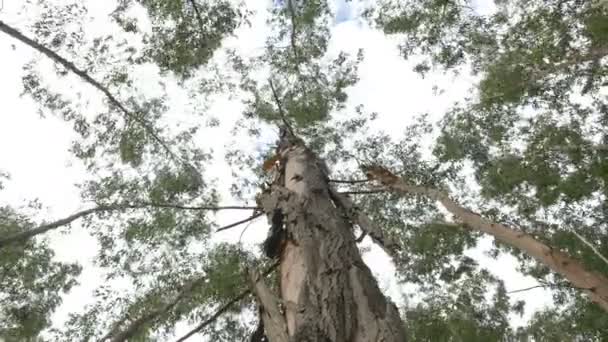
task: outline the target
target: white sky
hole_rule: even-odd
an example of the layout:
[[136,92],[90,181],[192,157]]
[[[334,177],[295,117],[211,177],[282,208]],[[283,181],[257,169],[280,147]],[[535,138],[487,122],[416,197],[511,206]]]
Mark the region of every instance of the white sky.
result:
[[[49,116],[43,120],[37,112],[37,105],[27,97],[20,98],[22,67],[34,54],[30,48],[0,33],[0,101],[2,108],[0,115],[0,170],[9,172],[12,178],[7,184],[7,190],[0,192],[0,202],[16,206],[38,198],[45,208],[33,215],[40,220],[51,220],[60,218],[87,207],[80,199],[75,184],[82,180],[83,171],[79,164],[73,164],[73,159],[68,150],[70,142],[75,136],[71,128],[59,119]],[[335,53],[341,50],[353,52],[360,48],[365,48],[365,59],[360,68],[360,82],[350,90],[349,106],[353,107],[361,103],[370,111],[378,112],[377,128],[398,135],[415,114],[427,112],[437,119],[452,102],[463,98],[474,80],[463,76],[456,78],[430,74],[425,80],[411,71],[413,65],[406,62],[399,56],[396,39],[387,37],[353,17],[356,12],[356,4],[336,0],[338,19],[335,25],[329,50]],[[50,234],[58,259],[79,262],[86,265],[80,280],[82,285],[72,290],[55,316],[56,325],[64,320],[68,312],[82,310],[85,304],[91,301],[91,292],[99,283],[97,271],[89,265],[95,253],[95,242],[75,223],[70,231],[63,230]],[[515,270],[514,257],[504,257],[494,260],[482,255],[492,240],[484,239],[481,248],[466,253],[495,274],[506,280],[507,291],[537,285],[533,278],[524,277]],[[213,136],[202,137],[206,144],[212,143],[220,154],[225,145],[231,143],[230,122],[241,113],[239,104],[226,98],[217,98],[209,113],[221,113],[222,126],[214,131]],[[374,247],[364,258],[371,265],[380,284],[394,300],[399,300],[401,291],[394,278],[395,272],[387,257]],[[264,45],[264,15],[254,18],[252,28],[239,31],[238,38],[230,40],[227,45],[238,46],[241,51],[254,51]],[[15,0],[5,0],[0,19],[18,28],[25,28],[24,16],[16,14],[22,2]],[[513,299],[524,299],[527,303],[527,314],[552,300],[545,290],[535,290],[513,295]],[[250,244],[261,241],[265,233],[265,218],[249,228],[243,239]],[[227,212],[218,215],[218,225],[227,224],[248,215],[244,212]],[[112,8],[111,2],[91,1],[98,9],[89,12],[102,17]],[[268,1],[247,1],[247,5],[263,12]],[[438,84],[447,90],[442,95],[435,95],[432,89],[433,84]],[[241,229],[237,229],[220,237],[234,241]],[[487,1],[479,0],[478,5],[485,10],[491,9]],[[213,171],[220,177],[226,170],[224,165]],[[513,317],[513,324],[520,324],[523,320]],[[91,92],[91,96],[101,98],[102,94]],[[177,105],[175,111],[188,110]],[[179,100],[182,107],[188,104]]]

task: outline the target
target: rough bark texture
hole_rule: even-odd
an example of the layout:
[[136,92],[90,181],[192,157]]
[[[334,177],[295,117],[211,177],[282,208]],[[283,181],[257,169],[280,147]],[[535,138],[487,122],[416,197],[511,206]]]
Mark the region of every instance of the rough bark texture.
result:
[[380,227],[376,226],[370,218],[360,209],[356,205],[348,196],[340,194],[332,188],[330,188],[330,193],[333,199],[348,215],[352,222],[357,223],[363,232],[369,235],[373,242],[383,249],[393,260],[397,260],[398,258],[399,247],[396,241],[390,236],[383,231]]
[[276,297],[265,284],[261,276],[255,271],[251,271],[250,276],[252,283],[252,288],[261,306],[260,314],[260,318],[263,322],[266,337],[271,341],[289,341],[285,319],[280,311],[279,304]]
[[492,235],[498,240],[522,251],[564,277],[574,286],[585,292],[590,298],[608,312],[608,278],[596,272],[588,270],[584,264],[565,253],[555,249],[537,240],[533,236],[499,223],[493,222],[461,206],[449,197],[447,193],[437,190],[408,184],[399,178],[391,181],[378,179],[392,190],[403,193],[423,195],[438,201],[451,213],[471,228]]
[[300,142],[288,142],[284,136],[278,152],[282,157],[280,171],[281,176],[260,198],[265,212],[271,213],[277,208],[283,211],[287,240],[281,251],[280,277],[281,296],[288,333],[291,341],[356,342],[405,341],[403,326],[396,306],[382,294],[370,270],[362,260],[357,247],[349,217],[332,201],[325,169],[313,153]]

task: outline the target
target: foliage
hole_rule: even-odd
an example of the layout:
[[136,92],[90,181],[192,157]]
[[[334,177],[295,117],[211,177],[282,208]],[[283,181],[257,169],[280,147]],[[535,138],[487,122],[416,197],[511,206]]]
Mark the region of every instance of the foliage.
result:
[[[98,32],[90,30],[87,5],[78,1],[60,5],[38,0],[39,15],[27,28],[37,41],[69,60],[105,87],[94,101],[83,81],[63,67],[36,59],[24,67],[23,92],[39,104],[41,116],[53,115],[71,124],[78,135],[70,150],[87,166],[87,179],[80,186],[83,201],[96,205],[142,204],[146,206],[96,212],[83,220],[83,225],[100,246],[95,261],[104,283],[94,290],[95,303],[71,315],[64,327],[50,328],[52,312],[60,305],[62,295],[75,285],[82,266],[56,262],[49,244],[38,238],[0,250],[0,337],[12,341],[40,338],[48,333],[54,340],[91,340],[126,330],[140,318],[146,318],[132,330],[131,341],[170,340],[179,326],[200,324],[245,289],[244,265],[261,267],[265,262],[239,242],[221,243],[215,240],[213,211],[188,208],[218,206],[228,197],[211,176],[221,161],[210,147],[213,129],[221,129],[224,118],[197,111],[209,105],[208,96],[227,93],[243,110],[231,132],[241,143],[226,147],[225,159],[232,174],[222,173],[222,181],[231,182],[232,199],[250,203],[267,179],[260,165],[273,155],[274,126],[288,126],[331,166],[330,179],[361,179],[360,165],[381,164],[412,184],[448,191],[458,202],[490,219],[520,229],[546,243],[576,257],[592,270],[608,275],[608,266],[572,232],[584,237],[603,255],[608,255],[608,135],[608,106],[605,90],[608,73],[608,8],[579,0],[495,0],[490,11],[481,11],[476,2],[465,0],[383,0],[365,15],[388,35],[399,35],[403,57],[417,62],[412,68],[422,75],[436,71],[470,72],[477,80],[471,96],[452,106],[437,123],[422,114],[398,138],[373,129],[377,113],[369,113],[361,104],[350,109],[349,89],[359,81],[358,70],[365,53],[329,52],[333,14],[328,1],[274,1],[268,12],[264,47],[246,55],[223,44],[247,25],[252,12],[242,3],[223,0],[119,0],[111,13],[111,22]],[[403,197],[385,192],[352,196],[362,210],[400,244],[395,264],[399,281],[416,289],[402,310],[411,341],[605,341],[608,316],[560,278],[528,256],[505,245],[495,245],[489,254],[509,253],[518,259],[521,272],[550,285],[556,306],[535,313],[527,325],[514,330],[509,316],[524,312],[524,303],[512,301],[502,282],[466,253],[477,245],[481,235],[454,220],[425,197]],[[217,320],[200,330],[211,340],[244,340],[252,326],[253,303],[247,295]],[[9,207],[0,209],[0,236],[33,228],[35,224]],[[193,113],[176,113],[172,109],[178,90],[188,94]],[[346,191],[367,190],[370,184],[335,185]],[[11,181],[0,172],[3,183]]]
[[[0,250],[0,338],[6,341],[21,341],[32,340],[37,337],[40,332],[51,325],[51,316],[54,311],[62,302],[62,296],[77,284],[77,277],[81,271],[81,267],[76,264],[71,264],[54,261],[54,253],[45,241],[32,240],[20,246],[9,246]],[[0,207],[0,234],[4,236],[29,229],[33,226],[32,222],[9,207]]]

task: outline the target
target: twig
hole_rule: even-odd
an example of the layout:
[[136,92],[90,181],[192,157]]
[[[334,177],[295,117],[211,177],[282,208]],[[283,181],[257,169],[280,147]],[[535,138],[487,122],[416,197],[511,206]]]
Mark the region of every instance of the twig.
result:
[[241,224],[245,223],[263,215],[263,212],[259,212],[261,213],[256,213],[251,216],[247,218],[228,225],[219,228],[215,231],[218,232],[223,231],[237,226]]
[[591,290],[594,288],[584,287],[580,287],[574,286],[570,284],[560,284],[544,283],[542,284],[525,288],[511,291],[508,291],[507,294],[522,292],[530,290],[537,288],[542,288],[546,287],[555,288],[565,288],[563,287],[579,290]]
[[55,52],[21,33],[17,29],[13,28],[0,20],[0,31],[4,32],[10,36],[18,40],[45,55],[80,77],[85,81],[100,91],[106,96],[110,103],[117,107],[127,118],[131,118],[142,126],[150,135],[169,155],[173,159],[183,162],[157,134],[147,121],[129,110],[104,86],[84,71],[75,66],[75,64],[69,61]]
[[194,288],[201,284],[207,278],[203,276],[190,281],[186,284],[182,286],[180,291],[172,300],[161,307],[146,314],[135,320],[131,323],[123,330],[119,330],[121,324],[122,324],[128,319],[128,315],[116,324],[115,328],[98,341],[101,342],[111,339],[110,342],[122,342],[126,341],[136,333],[140,327],[174,308],[177,304],[194,290]]
[[352,184],[363,183],[370,182],[370,180],[368,179],[364,179],[346,180],[341,180],[329,179],[329,182],[335,183]]
[[193,8],[198,21],[200,30],[201,38],[201,45],[204,46],[206,45],[204,39],[203,39],[205,31],[204,26],[204,22],[200,11],[197,4],[196,5],[196,0],[188,0],[191,4]]
[[157,207],[162,208],[170,208],[186,210],[209,210],[213,211],[224,210],[255,210],[260,208],[253,206],[188,206],[169,204],[165,204],[149,202],[142,202],[143,206]]
[[597,256],[601,259],[608,265],[608,258],[607,258],[599,252],[593,244],[592,244],[582,236],[575,231],[573,230],[570,231],[577,237],[577,238],[591,249],[594,253]]
[[287,119],[286,113],[282,107],[282,103],[274,86],[271,78],[270,77],[268,81],[272,92],[273,97],[277,105],[281,119],[283,123],[289,131],[289,133],[293,136],[295,136],[294,132],[290,124]]
[[509,294],[521,292],[527,291],[538,288],[550,287],[550,284],[541,284],[543,285],[538,285],[525,288],[515,290],[507,292],[507,294]]
[[217,207],[211,206],[186,206],[162,203],[145,202],[138,204],[124,204],[102,205],[84,210],[50,223],[42,225],[32,229],[18,233],[0,240],[0,249],[12,243],[27,240],[32,237],[69,224],[76,220],[94,213],[119,210],[132,209],[139,209],[152,207],[167,208],[172,208],[184,210],[206,210],[241,209],[245,209],[249,210],[253,209],[257,209],[257,207],[236,206],[221,206]]
[[[212,323],[222,314],[227,311],[230,307],[243,299],[251,293],[251,287],[249,287],[243,291],[227,303],[221,307],[212,315],[206,320],[193,329],[185,335],[174,342],[182,342],[186,340],[203,329],[208,325]],[[268,268],[263,274],[263,276],[266,276],[273,272],[278,266],[279,261]]]
[[373,194],[387,192],[387,190],[385,189],[378,189],[374,190],[362,190],[350,191],[338,192],[339,194],[344,195],[348,195],[367,194]]
[[290,13],[291,20],[292,24],[292,28],[291,32],[290,37],[291,46],[293,51],[295,62],[295,67],[297,72],[299,72],[299,59],[297,51],[296,38],[296,17],[292,2],[292,0],[287,0],[288,10]]

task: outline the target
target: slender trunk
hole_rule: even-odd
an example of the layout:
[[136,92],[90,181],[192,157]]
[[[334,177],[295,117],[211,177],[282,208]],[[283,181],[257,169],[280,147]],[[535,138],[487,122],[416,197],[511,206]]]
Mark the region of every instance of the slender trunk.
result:
[[530,235],[499,223],[493,222],[461,206],[449,197],[447,193],[434,189],[408,184],[400,178],[388,174],[382,175],[371,175],[390,189],[402,193],[423,195],[438,201],[452,214],[472,229],[491,235],[498,240],[522,251],[565,278],[574,286],[582,290],[596,303],[608,312],[608,278],[594,271],[589,270],[579,261],[569,255],[539,241]]
[[[363,261],[358,250],[349,218],[332,199],[325,171],[314,154],[300,142],[287,142],[285,137],[278,152],[282,157],[281,177],[261,197],[262,205],[266,213],[273,213],[277,209],[282,211],[286,238],[280,250],[280,296],[283,307],[282,318],[291,341],[358,342],[392,341],[399,342],[405,341],[403,326],[396,306],[382,294],[370,270]],[[267,334],[271,342],[283,342],[280,329],[275,333]],[[272,305],[272,301],[264,301],[258,296],[263,305]],[[276,324],[276,320],[265,322],[266,327]]]

